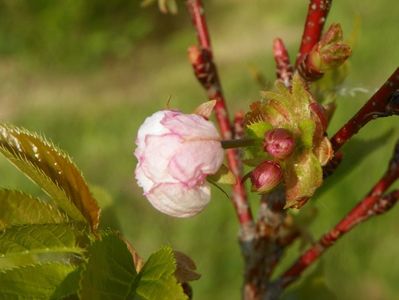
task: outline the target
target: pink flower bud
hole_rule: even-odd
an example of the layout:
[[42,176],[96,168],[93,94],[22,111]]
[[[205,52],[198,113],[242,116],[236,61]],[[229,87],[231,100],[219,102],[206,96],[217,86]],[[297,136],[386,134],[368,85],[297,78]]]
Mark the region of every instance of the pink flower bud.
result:
[[275,187],[281,182],[283,174],[280,166],[278,163],[271,161],[265,161],[259,165],[251,172],[250,177],[252,184],[252,189],[260,193],[267,193]]
[[291,155],[294,149],[295,145],[295,141],[292,135],[288,130],[281,128],[276,128],[266,132],[264,142],[264,150],[274,157],[278,159],[284,159]]
[[157,112],[146,119],[139,129],[136,142],[137,146],[135,152],[138,162],[135,172],[136,179],[139,186],[143,188],[146,197],[155,208],[166,214],[177,217],[189,217],[201,212],[210,200],[210,188],[205,179],[207,175],[216,173],[221,166],[224,158],[224,152],[221,145],[219,133],[213,124],[202,117],[194,114],[187,115],[177,111],[164,110]]

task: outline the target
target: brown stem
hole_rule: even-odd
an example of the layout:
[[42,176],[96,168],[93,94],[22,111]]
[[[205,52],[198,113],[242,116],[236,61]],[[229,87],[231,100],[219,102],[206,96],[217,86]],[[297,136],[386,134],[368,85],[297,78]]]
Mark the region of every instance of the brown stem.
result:
[[331,6],[332,0],[310,0],[308,8],[308,12],[303,33],[300,47],[296,62],[297,67],[299,65],[302,59],[312,48],[320,39],[323,28],[328,14]]
[[286,87],[290,87],[293,73],[293,68],[290,62],[290,60],[288,52],[286,48],[282,39],[278,38],[276,38],[273,43],[273,52],[276,65],[276,72],[277,78],[283,82]]
[[355,226],[367,220],[376,215],[383,214],[395,205],[399,198],[399,189],[385,196],[382,196],[392,184],[395,181],[399,178],[399,140],[395,147],[394,153],[389,165],[388,169],[384,175],[375,185],[363,200],[358,203],[336,226],[326,234],[315,244],[296,260],[296,262],[274,283],[280,287],[285,287],[289,285],[299,278],[302,273],[311,265],[328,249],[340,238],[345,234],[352,230]]
[[[233,138],[232,127],[229,118],[225,99],[222,90],[216,66],[214,62],[210,39],[203,7],[201,0],[187,0],[187,4],[197,35],[199,46],[194,46],[189,49],[189,57],[193,67],[195,75],[206,91],[210,100],[216,100],[215,111],[216,118],[220,128],[223,139],[228,140]],[[227,149],[227,156],[228,163],[231,170],[237,179],[236,183],[233,187],[233,195],[232,199],[241,228],[241,239],[250,239],[253,234],[253,218],[251,210],[248,203],[245,187],[241,181],[241,168],[239,160],[239,155],[237,149]]]

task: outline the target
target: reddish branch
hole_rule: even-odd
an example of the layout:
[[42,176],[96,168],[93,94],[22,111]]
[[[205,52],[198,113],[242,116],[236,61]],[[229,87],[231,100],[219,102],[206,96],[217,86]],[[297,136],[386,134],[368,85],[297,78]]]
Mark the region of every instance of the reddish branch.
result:
[[390,161],[388,169],[384,175],[371,190],[368,195],[351,210],[334,228],[327,233],[315,244],[302,255],[281,277],[276,283],[281,287],[286,287],[300,277],[301,274],[311,265],[328,249],[340,238],[345,234],[352,230],[358,224],[369,219],[374,216],[385,213],[394,206],[399,199],[399,189],[384,196],[384,194],[394,181],[399,178],[399,141],[395,148],[393,157]]
[[299,52],[297,58],[296,65],[299,65],[300,61],[301,61],[305,54],[309,53],[312,48],[320,39],[322,32],[329,10],[331,6],[332,0],[311,0],[308,7],[308,12],[303,33],[300,47]]
[[282,39],[278,38],[276,38],[273,43],[273,52],[276,65],[276,72],[277,78],[283,82],[286,87],[290,87],[290,84],[293,73],[293,68],[290,62],[290,60],[288,52],[286,48]]
[[[210,38],[206,22],[203,5],[201,0],[187,0],[187,4],[197,35],[199,46],[194,46],[189,48],[189,58],[193,67],[195,75],[206,91],[210,100],[216,100],[215,111],[216,118],[220,128],[223,139],[233,139],[232,127],[229,118],[228,112],[222,90],[216,66],[213,59]],[[233,187],[233,201],[239,221],[241,225],[243,239],[250,238],[245,235],[250,235],[253,227],[253,217],[247,199],[245,188],[241,180],[241,169],[237,150],[233,149],[227,149],[227,159],[231,170],[237,179],[237,183]]]
[[399,114],[399,97],[398,93],[399,85],[399,69],[398,67],[385,83],[355,115],[330,139],[335,152],[343,146],[348,140],[370,121],[377,118],[390,116],[395,114]]

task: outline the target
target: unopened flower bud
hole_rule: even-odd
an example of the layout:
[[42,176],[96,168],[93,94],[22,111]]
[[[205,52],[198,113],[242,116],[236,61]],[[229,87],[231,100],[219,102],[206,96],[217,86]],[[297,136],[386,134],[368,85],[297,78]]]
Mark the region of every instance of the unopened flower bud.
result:
[[252,189],[260,193],[267,193],[278,185],[281,181],[283,176],[281,168],[279,164],[273,161],[265,161],[259,165],[251,172],[250,177],[252,184]]
[[282,128],[276,128],[266,132],[264,142],[264,150],[274,157],[278,159],[284,159],[291,155],[293,151],[295,146],[295,142],[294,138],[291,133],[287,130]]
[[315,45],[315,46],[310,53],[309,57],[313,65],[318,71],[323,73],[328,70],[335,68],[339,66],[346,61],[351,54],[351,49],[348,45],[343,42],[343,35],[341,26],[338,24],[332,24],[327,31],[322,37],[319,43]]
[[327,71],[338,67],[344,63],[348,59],[352,52],[351,48],[343,42],[343,35],[341,26],[338,24],[332,24],[326,32],[321,38],[319,42],[315,44],[309,53],[302,58],[300,63],[298,66],[298,70],[303,78],[309,81],[313,81],[318,79]]
[[135,152],[138,162],[136,167],[135,174],[139,186],[143,188],[144,194],[153,206],[160,211],[166,214],[177,217],[189,217],[197,214],[203,210],[210,200],[210,186],[206,181],[206,177],[217,172],[223,163],[224,151],[221,145],[219,133],[213,123],[196,114],[184,114],[178,111],[165,110],[157,112],[146,119],[139,129],[136,142],[137,146]]

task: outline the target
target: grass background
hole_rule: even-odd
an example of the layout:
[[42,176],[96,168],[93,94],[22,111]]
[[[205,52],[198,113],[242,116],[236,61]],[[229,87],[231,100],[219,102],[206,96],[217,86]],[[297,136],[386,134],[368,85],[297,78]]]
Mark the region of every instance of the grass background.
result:
[[[186,48],[195,42],[195,36],[182,2],[178,16],[164,16],[154,6],[142,10],[138,0],[91,1],[87,0],[66,1],[37,0],[0,0],[0,117],[2,122],[9,122],[44,134],[69,153],[101,197],[104,208],[102,225],[120,229],[145,258],[165,243],[188,254],[197,262],[202,278],[193,284],[195,299],[239,299],[242,274],[242,264],[237,241],[237,225],[231,205],[219,191],[214,190],[212,204],[196,218],[184,220],[170,218],[155,211],[142,196],[133,178],[135,160],[132,156],[136,131],[147,115],[165,107],[169,97],[173,106],[189,113],[206,98],[196,81],[186,57]],[[251,68],[256,67],[270,80],[274,80],[274,64],[270,45],[274,37],[283,37],[293,58],[297,52],[308,1],[290,0],[211,0],[205,1],[215,54],[230,111],[246,110],[249,104],[259,98],[259,89],[251,76]],[[351,61],[351,72],[341,91],[343,95],[338,100],[339,107],[329,130],[331,134],[360,107],[399,64],[399,43],[397,21],[399,6],[396,0],[348,0],[334,2],[328,22],[341,22],[347,37],[353,29],[356,18],[361,23]],[[345,237],[321,259],[321,268],[314,270],[322,275],[329,289],[340,299],[395,299],[399,291],[397,280],[399,265],[398,210],[365,223]],[[339,170],[304,209],[318,208],[318,217],[311,226],[312,233],[316,238],[338,221],[369,189],[385,169],[399,131],[397,118],[389,118],[372,123],[344,148],[346,158]],[[0,157],[0,185],[40,194],[39,190]],[[292,288],[302,287],[302,293],[292,294],[289,299],[309,299],[305,293],[312,293],[313,299],[323,299],[326,295],[314,285],[305,282]],[[282,266],[290,264],[299,250],[299,242],[286,256]],[[351,95],[344,90],[362,87],[369,92]],[[255,208],[258,200],[254,196],[251,202]]]

